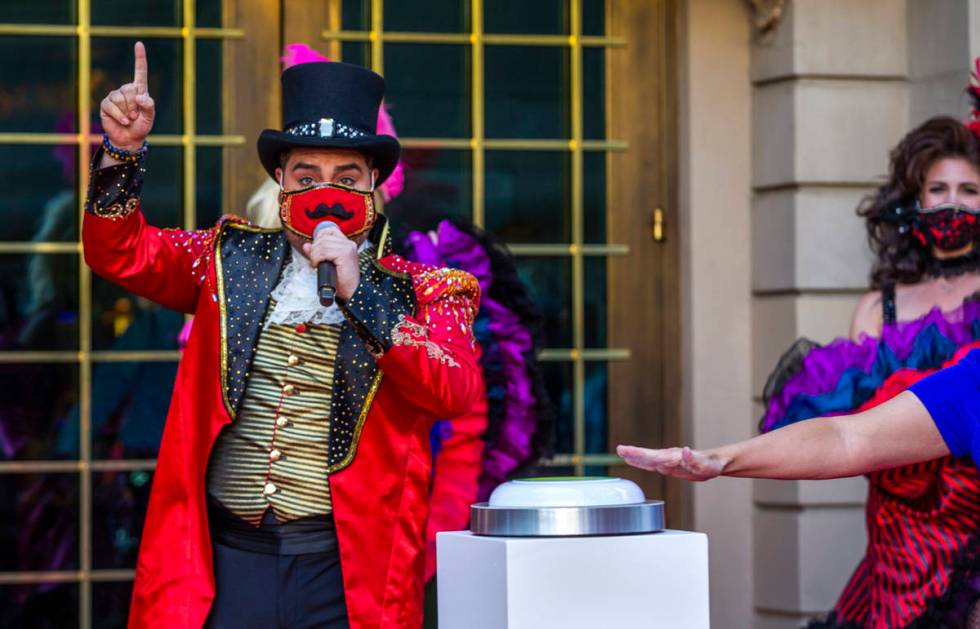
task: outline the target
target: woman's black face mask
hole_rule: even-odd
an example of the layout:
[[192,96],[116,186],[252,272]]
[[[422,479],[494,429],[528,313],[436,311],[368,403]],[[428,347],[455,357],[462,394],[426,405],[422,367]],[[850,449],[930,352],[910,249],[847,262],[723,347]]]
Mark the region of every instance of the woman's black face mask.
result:
[[934,247],[946,251],[954,251],[963,248],[977,240],[980,235],[980,209],[968,208],[959,204],[946,203],[929,208],[916,207],[915,219],[911,227],[912,235],[922,244],[927,247]]

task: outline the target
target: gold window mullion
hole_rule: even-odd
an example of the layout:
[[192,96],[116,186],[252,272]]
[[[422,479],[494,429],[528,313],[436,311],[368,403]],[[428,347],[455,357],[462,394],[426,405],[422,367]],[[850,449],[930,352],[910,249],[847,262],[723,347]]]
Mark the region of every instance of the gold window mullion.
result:
[[573,359],[573,425],[575,474],[584,475],[585,433],[585,361],[583,355],[584,345],[584,260],[582,249],[584,238],[583,182],[584,174],[582,143],[583,133],[581,16],[581,0],[570,0],[570,32],[569,36],[570,52],[571,148],[571,165],[572,291]]
[[[79,462],[79,581],[79,626],[83,629],[89,629],[92,625],[92,491],[90,462],[92,457],[91,448],[91,385],[92,381],[91,336],[92,305],[91,300],[91,275],[82,255],[78,255],[79,273],[79,429],[80,433]],[[84,219],[85,203],[91,154],[90,141],[92,113],[90,103],[91,81],[91,11],[90,0],[78,0],[77,10],[78,80],[78,148],[79,226]]]
[[[333,32],[338,32],[342,30],[342,0],[328,0],[328,22],[329,30]],[[339,38],[328,41],[328,57],[334,60],[342,61],[342,42]]]
[[484,107],[485,102],[484,81],[484,55],[483,0],[471,0],[471,9],[472,30],[470,40],[472,45],[471,58],[471,134],[471,154],[472,208],[471,220],[473,224],[481,228],[485,227],[485,130]]
[[[485,44],[521,46],[539,46],[562,47],[570,46],[568,36],[562,35],[484,34],[480,37]],[[385,41],[403,43],[429,43],[466,44],[471,42],[470,34],[462,33],[385,31],[384,35]],[[371,30],[342,30],[339,25],[339,21],[335,22],[331,19],[330,27],[320,33],[320,37],[331,42],[371,42]],[[617,37],[591,36],[583,36],[578,39],[583,47],[617,48],[626,46],[625,39]],[[471,11],[475,11],[476,3],[471,2]],[[340,0],[329,0],[334,3]],[[483,0],[478,0],[481,6]]]
[[369,34],[371,47],[371,69],[378,74],[383,76],[384,72],[384,57],[383,47],[384,43],[383,30],[383,0],[371,0],[371,29]]
[[195,0],[183,0],[183,26],[181,30],[183,42],[183,132],[181,140],[183,147],[183,198],[184,212],[183,220],[185,229],[192,230],[196,228],[196,144],[195,140],[196,130],[196,48],[195,25]]
[[[89,26],[86,30],[88,36],[102,37],[173,38],[182,36],[182,29],[178,27],[128,26]],[[79,25],[21,24],[16,24],[5,23],[0,25],[0,36],[76,36],[79,32]],[[244,38],[244,30],[235,28],[202,28],[193,30],[195,37],[219,39]]]

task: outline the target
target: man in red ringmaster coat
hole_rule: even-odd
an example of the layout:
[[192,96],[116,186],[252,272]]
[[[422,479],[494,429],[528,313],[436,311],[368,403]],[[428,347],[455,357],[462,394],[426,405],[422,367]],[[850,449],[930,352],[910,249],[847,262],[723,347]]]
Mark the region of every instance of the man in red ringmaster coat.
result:
[[[282,229],[268,230],[228,217],[209,230],[160,229],[146,224],[139,199],[155,105],[148,93],[145,49],[137,42],[134,79],[102,100],[103,144],[94,157],[83,229],[84,256],[94,272],[166,307],[195,315],[195,324],[180,365],[162,441],[139,556],[129,621],[130,627],[418,627],[421,623],[423,554],[431,462],[428,432],[436,418],[457,416],[485,396],[471,326],[480,295],[476,280],[466,273],[411,263],[390,254],[387,226],[374,209],[372,190],[390,174],[400,154],[397,139],[374,133],[384,80],[366,69],[342,63],[304,63],[283,72],[283,130],[264,130],[257,143],[261,163],[280,185]],[[334,265],[336,281],[319,281],[316,270],[322,261]]]

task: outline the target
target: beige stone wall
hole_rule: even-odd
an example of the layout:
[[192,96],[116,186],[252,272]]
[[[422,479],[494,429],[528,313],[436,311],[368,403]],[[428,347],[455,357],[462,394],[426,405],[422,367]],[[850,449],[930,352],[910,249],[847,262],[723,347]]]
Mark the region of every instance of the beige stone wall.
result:
[[[847,333],[852,309],[867,284],[871,261],[862,223],[854,211],[860,199],[877,185],[887,170],[888,151],[912,125],[939,113],[963,116],[968,106],[962,90],[971,59],[980,53],[980,0],[789,0],[783,21],[768,39],[754,38],[745,0],[687,0],[679,23],[682,254],[685,441],[705,447],[754,435],[763,384],[782,351],[801,335],[823,343]],[[864,550],[864,479],[823,482],[750,482],[727,479],[688,487],[690,522],[710,536],[713,627],[722,629],[748,627],[775,629],[797,627],[804,618],[829,610]]]
[[[681,19],[680,149],[683,319],[683,410],[688,443],[707,445],[746,438],[753,432],[748,359],[750,352],[750,201],[751,136],[749,61],[750,23],[743,3],[731,0],[701,0],[685,3]],[[720,629],[752,626],[751,483],[745,480],[725,479],[712,483],[687,486],[690,521],[694,528],[709,534],[712,626]]]
[[[854,206],[887,172],[887,152],[911,126],[940,113],[962,116],[968,106],[962,92],[968,63],[980,48],[980,0],[789,0],[784,21],[769,40],[756,41],[752,48],[753,115],[752,288],[752,389],[757,395],[781,351],[801,335],[822,342],[846,333],[853,303],[866,285],[871,260]],[[863,521],[864,480],[850,479],[823,483],[757,482],[754,487],[754,604],[757,628],[796,627],[804,617],[825,611],[833,604],[865,545]]]
[[[784,20],[769,40],[758,40],[752,45],[753,159],[752,186],[752,392],[757,396],[781,352],[802,335],[822,343],[847,334],[853,305],[866,285],[871,259],[865,241],[863,225],[853,210],[886,171],[888,150],[907,129],[909,103],[906,37],[906,0],[790,0]],[[757,482],[754,486],[754,592],[755,627],[795,627],[808,615],[821,613],[830,608],[864,550],[863,502],[867,486],[861,478],[829,482]]]
[[977,0],[928,0],[924,1],[908,0],[908,21],[910,124],[917,124],[932,116],[939,114],[962,115],[967,108],[967,99],[963,93],[964,81],[970,62],[978,53],[974,50],[979,33],[970,28],[971,16],[975,17],[980,4]]

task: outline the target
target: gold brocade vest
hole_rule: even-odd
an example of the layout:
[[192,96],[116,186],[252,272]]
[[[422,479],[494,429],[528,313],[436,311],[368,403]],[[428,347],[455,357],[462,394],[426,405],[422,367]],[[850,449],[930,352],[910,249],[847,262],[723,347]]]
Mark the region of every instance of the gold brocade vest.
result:
[[[207,478],[207,491],[237,517],[258,527],[266,510],[271,508],[278,521],[283,522],[330,513],[329,466],[330,421],[333,402],[334,372],[342,330],[342,325],[304,323],[299,325],[270,324],[259,332],[252,364],[236,419],[220,433],[212,451]],[[370,245],[359,254],[362,273],[369,269],[376,250]],[[269,312],[276,306],[270,299]]]
[[331,509],[327,467],[334,366],[341,326],[304,324],[298,326],[273,324],[260,332],[252,367],[237,419],[223,430],[213,449],[207,479],[208,492],[236,516],[258,526],[269,507],[280,522],[329,513]]

